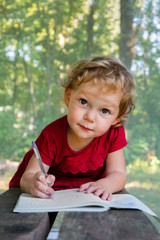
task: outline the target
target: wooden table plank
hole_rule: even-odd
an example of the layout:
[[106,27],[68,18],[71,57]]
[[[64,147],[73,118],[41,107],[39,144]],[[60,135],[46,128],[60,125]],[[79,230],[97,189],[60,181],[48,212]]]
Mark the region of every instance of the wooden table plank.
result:
[[58,240],[66,240],[67,235],[67,239],[82,240],[114,240],[160,240],[160,235],[147,217],[141,212],[137,210],[111,210],[107,212],[91,213],[90,211],[89,213],[75,212],[67,213],[65,214],[63,222],[61,226]]
[[[58,240],[74,239],[75,240],[136,240],[134,239],[141,240],[160,240],[160,235],[147,216],[143,212],[136,210],[112,209],[106,212],[69,212],[65,214],[62,225],[61,226]],[[127,193],[124,191],[120,193]]]
[[12,212],[18,198],[21,193],[20,189],[18,188],[11,188],[11,189],[7,191],[0,195],[0,236],[1,236],[3,240],[15,240],[13,239],[20,240],[42,240],[46,239],[57,213],[53,213],[49,215],[48,213],[14,213]]

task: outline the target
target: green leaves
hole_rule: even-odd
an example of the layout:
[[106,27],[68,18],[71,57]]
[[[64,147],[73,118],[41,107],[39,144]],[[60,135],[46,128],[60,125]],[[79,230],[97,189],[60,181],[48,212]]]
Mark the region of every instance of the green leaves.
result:
[[[0,112],[1,118],[0,133],[1,139],[4,143],[0,154],[5,158],[11,157],[20,159],[25,152],[24,147],[29,147],[29,143],[36,137],[44,126],[58,117],[65,114],[65,108],[63,102],[63,91],[59,86],[59,80],[65,80],[67,75],[67,71],[72,63],[85,57],[91,55],[113,55],[118,56],[119,51],[125,56],[123,49],[132,43],[135,50],[132,56],[132,67],[137,83],[136,108],[130,117],[127,127],[129,145],[126,152],[127,163],[132,162],[141,156],[145,159],[149,151],[159,157],[160,151],[160,145],[158,144],[160,137],[160,124],[159,120],[160,104],[159,90],[160,68],[159,54],[160,52],[159,36],[160,16],[160,0],[129,1],[129,5],[131,14],[128,17],[133,14],[133,26],[129,44],[122,41],[119,47],[119,40],[121,35],[120,30],[120,24],[123,24],[124,31],[126,25],[120,21],[120,1],[98,0],[89,1],[83,0],[76,1],[56,0],[41,0],[37,1],[25,0],[8,0],[2,2],[0,6],[0,76],[0,107],[4,108],[9,105],[11,109],[8,111],[4,110]],[[23,113],[17,128],[14,127],[17,122],[17,111]],[[22,146],[23,152],[17,153],[17,145]],[[126,4],[124,4],[123,10],[127,13]],[[9,141],[10,148],[7,147]]]

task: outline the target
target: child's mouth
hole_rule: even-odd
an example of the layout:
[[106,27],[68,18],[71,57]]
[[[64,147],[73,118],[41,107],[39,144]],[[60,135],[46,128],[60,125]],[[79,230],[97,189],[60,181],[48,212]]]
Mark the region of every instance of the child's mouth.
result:
[[91,129],[80,124],[79,123],[80,128],[84,130],[85,131],[93,131],[93,129]]

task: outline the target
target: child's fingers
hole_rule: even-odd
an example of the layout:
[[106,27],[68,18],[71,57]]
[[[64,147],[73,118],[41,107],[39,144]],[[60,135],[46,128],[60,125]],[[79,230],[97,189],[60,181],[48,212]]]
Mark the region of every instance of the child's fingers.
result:
[[107,189],[102,188],[93,184],[94,185],[89,186],[89,187],[86,191],[86,193],[93,193],[97,196],[101,197],[101,199],[110,201],[111,199],[112,201],[112,193]]
[[112,200],[112,194],[113,193],[109,192],[107,200],[110,201]]
[[102,200],[108,200],[108,201],[112,200],[112,193],[109,191],[104,191],[101,197]]
[[45,199],[49,199],[50,197],[50,195],[44,192],[37,190],[32,193],[33,196]]
[[[96,190],[100,189],[98,185],[97,186],[96,182],[90,182],[88,185],[88,187],[87,185],[85,189],[86,193],[90,194],[88,193],[93,193],[94,191],[94,194]],[[99,195],[98,194],[98,196],[99,196]]]
[[45,176],[42,172],[37,172],[36,175],[36,179],[42,183],[42,184],[47,185],[47,182]]
[[82,184],[79,189],[80,192],[87,190],[92,182],[87,183],[83,184]]
[[86,193],[90,193],[95,192],[98,188],[97,184],[94,182],[91,182],[81,185],[79,191],[86,191]]
[[49,197],[45,195],[53,194],[54,190],[51,188],[46,184],[46,185],[39,181],[36,181],[35,184],[35,190],[38,197],[41,197],[43,194],[43,198],[47,198]]
[[102,196],[100,195],[104,194],[104,189],[100,188],[99,188],[95,190],[94,194],[97,196]]
[[35,180],[34,187],[32,193],[33,196],[36,196],[42,198],[50,198],[50,194],[53,194],[54,190],[50,187],[48,182],[51,182],[51,185],[55,179],[55,177],[51,175],[48,178],[48,180],[42,172],[37,172],[35,176]]
[[33,187],[31,189],[31,194],[36,197],[43,198],[48,198],[51,196],[47,193],[49,192],[48,187],[48,186],[43,184],[43,183],[36,179],[37,180],[33,182]]
[[85,184],[84,184],[80,186],[79,191],[86,191],[86,193],[93,193],[97,196],[101,197],[104,200],[108,200],[108,201],[112,200],[112,193],[108,190],[110,189],[106,189],[96,184],[96,182],[90,182]]
[[55,176],[53,175],[48,175],[46,179],[48,186],[52,187],[55,181]]
[[97,187],[93,185],[91,186],[89,186],[87,190],[86,188],[86,193],[89,193],[87,194],[95,192],[97,189]]

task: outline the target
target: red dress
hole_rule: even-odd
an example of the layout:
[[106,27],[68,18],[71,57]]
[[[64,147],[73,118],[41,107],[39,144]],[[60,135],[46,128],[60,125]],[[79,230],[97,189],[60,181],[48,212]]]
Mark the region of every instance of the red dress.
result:
[[[39,136],[36,141],[37,146],[39,150],[41,157],[44,163],[50,166],[48,173],[55,175],[56,179],[53,187],[55,190],[62,189],[73,188],[77,188],[84,183],[97,180],[105,176],[105,160],[109,152],[110,153],[119,150],[127,145],[127,140],[126,142],[124,127],[111,128],[103,135],[94,139],[88,146],[83,149],[79,151],[75,151],[70,148],[67,141],[67,127],[68,125],[66,116],[63,117],[51,123],[44,128]],[[32,148],[24,157],[24,158],[9,184],[9,187],[19,186],[21,177],[33,153]]]

